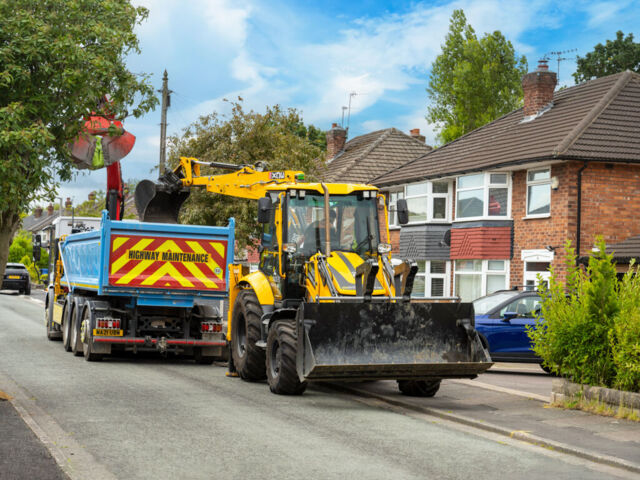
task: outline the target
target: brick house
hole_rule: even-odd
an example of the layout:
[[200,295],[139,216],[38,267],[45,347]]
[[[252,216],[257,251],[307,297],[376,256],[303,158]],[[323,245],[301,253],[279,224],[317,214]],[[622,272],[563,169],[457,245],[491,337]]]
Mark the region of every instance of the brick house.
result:
[[499,289],[536,284],[538,275],[548,278],[550,265],[564,277],[564,243],[568,238],[581,256],[589,255],[596,235],[603,235],[607,244],[619,244],[640,234],[637,212],[640,204],[640,75],[627,71],[554,92],[557,77],[542,61],[536,70],[523,77],[524,107],[510,113],[388,173],[375,178],[372,182],[387,191],[392,208],[397,198],[406,198],[410,212],[410,223],[400,228],[392,214],[393,235],[399,237],[399,255],[418,259],[420,270],[415,291],[417,296],[459,296],[464,300],[470,300]]

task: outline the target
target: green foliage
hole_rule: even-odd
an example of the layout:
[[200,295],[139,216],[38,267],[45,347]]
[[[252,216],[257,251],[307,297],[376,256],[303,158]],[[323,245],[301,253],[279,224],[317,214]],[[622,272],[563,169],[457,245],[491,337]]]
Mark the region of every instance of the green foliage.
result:
[[466,18],[462,10],[455,10],[450,21],[450,28],[440,54],[433,63],[428,88],[431,104],[427,110],[427,120],[436,126],[439,141],[447,143],[521,106],[523,96],[520,78],[527,72],[527,58],[516,56],[512,45],[499,30],[478,39],[473,28],[466,23]]
[[[264,113],[243,110],[240,98],[238,102],[231,102],[232,110],[228,116],[220,116],[216,113],[203,117],[186,129],[183,137],[171,137],[169,149],[169,162],[176,166],[180,156],[195,157],[205,161],[216,161],[252,166],[258,162],[266,162],[269,170],[300,170],[305,172],[307,181],[318,178],[323,160],[322,150],[313,141],[312,127],[307,127],[305,133],[300,113],[294,109],[283,110],[280,106],[267,107]],[[257,220],[257,202],[208,193],[203,189],[192,189],[190,197],[182,208],[181,219],[182,223],[212,225],[226,225],[229,217],[236,218],[236,238],[240,247],[254,244],[254,239],[258,237],[259,227]],[[202,174],[225,173],[229,172],[203,168]]]
[[74,215],[80,217],[100,217],[103,209],[105,209],[105,193],[103,190],[99,190],[95,192],[95,196],[93,199],[89,199],[81,203],[76,207],[75,206]]
[[533,342],[535,352],[554,373],[568,377],[577,383],[638,390],[640,378],[640,280],[635,276],[636,270],[627,274],[622,284],[617,281],[616,270],[612,255],[606,253],[606,245],[600,237],[596,242],[597,250],[590,258],[586,271],[576,265],[576,255],[569,241],[565,246],[567,275],[566,285],[560,282],[553,268],[548,286],[541,284],[539,290],[543,300],[540,316],[536,321],[536,329],[530,329],[528,333]]
[[576,83],[578,83],[628,70],[636,72],[640,72],[640,44],[633,41],[633,34],[629,33],[625,38],[623,31],[617,31],[615,41],[607,40],[604,45],[600,43],[595,46],[593,51],[586,54],[584,57],[577,56],[577,67],[576,71],[573,75]]
[[[19,230],[14,237],[13,241],[9,249],[9,254],[8,261],[16,263],[24,263],[22,260],[27,257],[30,265],[32,262],[32,235],[30,232],[23,230]],[[49,255],[47,249],[41,249],[41,259],[37,263],[38,268],[47,268],[49,261]]]
[[619,312],[615,320],[614,328],[610,335],[610,340],[616,372],[615,386],[620,389],[640,392],[640,276],[638,268],[632,263],[620,284],[618,293],[619,303]]
[[134,7],[127,0],[0,0],[0,274],[7,257],[7,241],[17,226],[20,212],[25,211],[30,203],[40,198],[53,199],[58,179],[67,180],[73,175],[68,146],[76,137],[86,114],[96,109],[98,100],[105,94],[111,95],[114,103],[112,109],[117,118],[125,118],[127,108],[136,117],[153,108],[157,102],[153,88],[146,77],[126,70],[125,57],[139,51],[134,27],[147,17],[148,11],[142,7]]

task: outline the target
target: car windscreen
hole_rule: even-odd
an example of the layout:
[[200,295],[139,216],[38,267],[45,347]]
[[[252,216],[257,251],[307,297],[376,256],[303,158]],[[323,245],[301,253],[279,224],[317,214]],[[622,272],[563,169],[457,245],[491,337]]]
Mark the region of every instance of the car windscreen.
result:
[[515,296],[521,292],[515,291],[501,292],[496,293],[483,297],[479,298],[473,301],[474,309],[476,315],[482,315],[486,314],[490,311],[495,307]]

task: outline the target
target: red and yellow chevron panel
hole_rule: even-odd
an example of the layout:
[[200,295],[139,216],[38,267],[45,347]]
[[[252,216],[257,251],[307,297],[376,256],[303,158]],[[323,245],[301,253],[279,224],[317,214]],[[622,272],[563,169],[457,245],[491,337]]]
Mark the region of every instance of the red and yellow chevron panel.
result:
[[111,235],[109,271],[109,285],[117,287],[157,288],[166,289],[224,291],[226,287],[225,279],[227,248],[227,241],[130,235]]

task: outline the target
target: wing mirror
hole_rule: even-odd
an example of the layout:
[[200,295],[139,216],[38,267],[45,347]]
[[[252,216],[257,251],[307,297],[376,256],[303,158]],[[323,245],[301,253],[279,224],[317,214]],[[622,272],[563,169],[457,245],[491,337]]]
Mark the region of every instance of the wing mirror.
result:
[[518,314],[515,312],[505,312],[503,315],[503,321],[508,322],[514,318],[516,318]]
[[408,223],[409,219],[409,213],[406,199],[397,199],[397,215],[399,224],[403,225]]
[[266,197],[261,197],[258,201],[258,222],[262,224],[270,223],[270,212],[272,204],[271,199],[265,196]]

